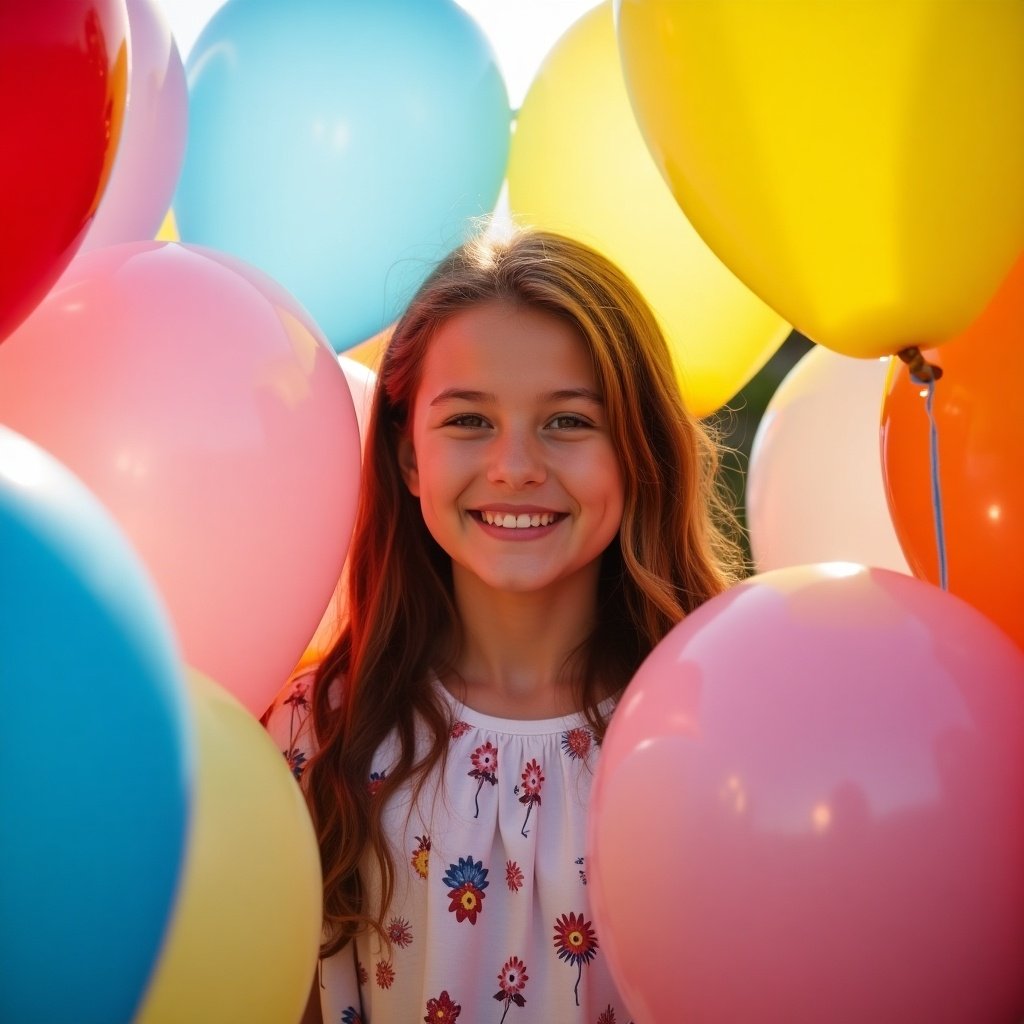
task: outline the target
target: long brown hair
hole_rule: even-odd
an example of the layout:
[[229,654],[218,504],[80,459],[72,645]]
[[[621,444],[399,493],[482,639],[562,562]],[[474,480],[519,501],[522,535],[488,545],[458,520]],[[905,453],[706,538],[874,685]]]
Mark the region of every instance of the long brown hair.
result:
[[[367,925],[379,931],[394,888],[394,860],[381,824],[381,807],[402,784],[423,782],[445,756],[451,723],[428,681],[431,671],[441,672],[453,662],[458,642],[458,618],[452,595],[450,560],[426,530],[418,502],[405,487],[397,457],[398,442],[408,426],[425,354],[438,327],[455,314],[483,302],[498,300],[546,311],[574,323],[590,349],[624,479],[626,503],[618,538],[603,555],[596,625],[569,665],[580,703],[600,740],[607,725],[598,709],[599,681],[621,690],[647,654],[684,615],[723,590],[743,573],[733,520],[716,484],[718,453],[712,438],[682,405],[666,344],[653,315],[631,282],[603,256],[571,239],[540,231],[524,231],[502,241],[484,237],[464,245],[442,261],[421,288],[398,323],[384,354],[366,438],[361,490],[349,564],[347,619],[339,640],[318,671],[312,704],[318,751],[307,771],[308,796],[317,830],[324,870],[324,907],[329,936],[321,952],[330,956]],[[398,737],[399,762],[389,767],[382,789],[371,799],[368,782],[373,754],[393,729]],[[368,907],[359,879],[359,866],[368,850],[374,854],[381,875],[381,906]],[[415,744],[417,718],[433,740],[418,761]],[[339,700],[329,698],[329,683],[341,679]]]

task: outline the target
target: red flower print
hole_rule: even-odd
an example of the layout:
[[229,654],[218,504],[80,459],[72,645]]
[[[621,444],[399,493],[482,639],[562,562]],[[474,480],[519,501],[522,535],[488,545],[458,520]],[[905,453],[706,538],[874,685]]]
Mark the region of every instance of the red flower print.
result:
[[423,1020],[428,1024],[454,1024],[461,1013],[461,1007],[459,1003],[454,1003],[445,989],[438,998],[428,1000],[426,1006],[427,1013]]
[[524,881],[524,875],[521,869],[515,861],[509,860],[506,865],[506,880],[508,888],[511,892],[518,892],[522,886]]
[[415,836],[418,845],[411,855],[410,863],[420,878],[425,879],[428,877],[429,862],[429,855],[431,848],[431,840],[429,836]]
[[495,999],[505,1004],[500,1022],[504,1021],[510,1007],[513,1003],[520,1007],[525,1005],[526,999],[521,993],[528,979],[524,963],[517,957],[513,956],[506,961],[498,975],[500,990],[494,995]]
[[564,753],[572,759],[585,759],[589,754],[592,743],[592,735],[589,729],[579,727],[566,731],[562,735],[561,745]]
[[527,811],[521,831],[522,836],[527,838],[528,832],[526,827],[534,805],[541,805],[540,791],[545,778],[537,761],[533,759],[527,762],[521,775],[523,792],[519,799],[521,803],[527,805]]
[[460,738],[472,728],[469,723],[460,720],[454,723],[451,729],[450,734],[451,739],[455,740]]
[[591,922],[586,921],[582,914],[571,913],[556,919],[553,940],[559,959],[578,967],[578,974],[575,989],[576,1005],[579,1006],[578,988],[582,974],[582,966],[597,956],[598,944]]
[[482,904],[486,894],[469,883],[451,891],[449,911],[456,913],[456,919],[459,923],[467,918],[471,924],[475,924],[478,913],[482,910]]
[[371,797],[376,795],[383,786],[386,779],[386,771],[377,772],[375,771],[370,774],[370,779],[368,783],[368,791]]
[[406,919],[398,917],[392,917],[387,926],[387,935],[389,940],[400,948],[404,948],[408,946],[412,943],[413,939],[409,923]]
[[524,795],[520,802],[526,803],[530,799],[540,803],[540,791],[545,778],[537,761],[533,759],[526,763],[522,775],[522,786]]
[[357,960],[357,974],[359,985],[365,985],[369,982],[368,973],[362,962]]
[[597,1024],[616,1024],[615,1017],[615,1012],[612,1006],[609,1004],[606,1010],[600,1014],[597,1020]]
[[506,995],[513,995],[522,991],[528,978],[525,969],[525,964],[517,957],[512,956],[503,966],[498,976],[502,992]]
[[485,781],[494,786],[497,782],[498,751],[496,747],[488,741],[475,749],[471,756],[473,767],[467,774],[471,777],[479,779],[479,783],[475,796],[475,802],[476,812],[474,817],[479,818],[479,794]]
[[476,771],[486,774],[495,774],[497,769],[497,749],[488,741],[481,746],[475,749],[471,756],[471,761]]
[[379,987],[383,989],[389,989],[394,981],[395,977],[395,973],[390,961],[379,961],[376,965],[376,982]]

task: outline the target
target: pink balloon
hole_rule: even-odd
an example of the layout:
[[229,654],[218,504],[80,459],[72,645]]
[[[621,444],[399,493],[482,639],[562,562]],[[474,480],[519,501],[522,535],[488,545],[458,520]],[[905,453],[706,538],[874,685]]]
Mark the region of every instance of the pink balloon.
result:
[[129,31],[129,72],[127,105],[113,168],[94,220],[85,237],[82,250],[131,241],[152,239],[161,225],[171,203],[183,162],[187,131],[188,91],[182,62],[168,24],[155,0],[127,0]]
[[776,570],[742,583],[689,616],[651,653],[630,685],[607,733],[595,783],[587,863],[598,934],[637,1024],[772,1022],[789,1024],[1018,1021],[1024,1006],[1024,656],[993,624],[961,600],[915,578],[884,570],[835,563]]
[[110,509],[152,573],[177,629],[187,663],[229,688],[255,715],[266,709],[302,652],[341,573],[354,514],[361,448],[351,396],[333,351],[302,307],[269,277],[238,260],[215,251],[173,243],[138,242],[80,254],[45,300],[0,349],[0,404],[5,422],[53,453],[83,479]]

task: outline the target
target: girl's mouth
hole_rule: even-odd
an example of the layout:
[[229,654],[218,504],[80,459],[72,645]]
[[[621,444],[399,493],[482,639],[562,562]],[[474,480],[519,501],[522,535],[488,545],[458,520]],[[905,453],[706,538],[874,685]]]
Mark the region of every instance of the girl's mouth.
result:
[[542,527],[551,525],[564,517],[564,513],[547,512],[515,513],[484,510],[473,510],[471,514],[480,521],[488,525],[509,530],[513,530]]

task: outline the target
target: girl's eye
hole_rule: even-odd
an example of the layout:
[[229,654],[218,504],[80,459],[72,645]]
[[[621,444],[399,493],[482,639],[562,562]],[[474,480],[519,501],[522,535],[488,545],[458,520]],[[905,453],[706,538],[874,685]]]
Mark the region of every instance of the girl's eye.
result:
[[590,421],[581,416],[573,414],[559,414],[551,419],[548,425],[558,430],[587,428],[592,425]]
[[469,429],[480,429],[487,426],[486,421],[480,415],[466,413],[452,417],[445,422],[445,426],[452,426],[461,427]]

